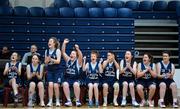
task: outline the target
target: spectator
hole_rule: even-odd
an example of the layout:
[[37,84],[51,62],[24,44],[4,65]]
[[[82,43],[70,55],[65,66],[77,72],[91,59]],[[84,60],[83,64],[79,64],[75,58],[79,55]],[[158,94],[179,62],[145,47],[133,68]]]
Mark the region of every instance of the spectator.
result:
[[5,45],[2,49],[2,50],[0,54],[0,59],[10,59],[11,54],[10,53],[9,48],[6,46]]
[[25,53],[24,55],[21,63],[23,64],[21,65],[27,65],[31,63],[33,53],[34,54],[36,54],[40,56],[39,52],[38,54],[37,51],[37,46],[35,45],[31,45],[31,47],[30,52]]

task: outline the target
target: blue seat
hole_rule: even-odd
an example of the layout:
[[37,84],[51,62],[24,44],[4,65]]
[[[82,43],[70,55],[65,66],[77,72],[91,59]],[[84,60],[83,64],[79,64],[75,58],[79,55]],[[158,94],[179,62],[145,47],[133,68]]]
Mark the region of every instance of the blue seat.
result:
[[9,0],[0,0],[0,6],[9,6]]
[[118,11],[118,17],[123,18],[131,18],[132,16],[132,10],[128,8],[119,8]]
[[72,8],[68,7],[61,7],[63,8],[59,8],[60,16],[62,17],[66,17],[64,18],[68,17],[72,17],[70,18],[74,17],[74,10]]
[[29,16],[29,9],[27,7],[23,6],[18,6],[14,7],[14,15],[17,16]]
[[71,8],[82,7],[83,7],[83,4],[81,0],[69,0],[69,5]]
[[104,8],[104,17],[111,17],[109,18],[117,17],[117,9],[113,8]]
[[84,0],[83,2],[83,6],[89,8],[96,7],[96,1],[92,0]]
[[179,5],[180,7],[180,1],[176,0],[172,0],[174,1],[169,1],[168,4],[168,10],[171,11],[176,11],[176,9]]
[[153,10],[156,11],[166,11],[167,9],[168,4],[166,3],[168,2],[162,0],[160,1],[155,1],[153,6]]
[[54,0],[54,7],[60,8],[61,7],[68,7],[69,6],[69,2],[68,4],[67,0]]
[[111,6],[111,5],[110,1],[106,0],[99,0],[101,1],[97,1],[97,7],[102,8],[112,7]]
[[153,7],[153,2],[148,0],[149,1],[146,0],[145,1],[141,1],[139,5],[139,10],[142,11],[152,11]]
[[117,0],[113,0],[111,5],[112,5],[113,8],[121,8],[125,6],[125,2],[123,1]]
[[89,17],[89,12],[88,8],[80,7],[74,9],[75,17],[82,17],[80,18],[87,17],[85,18]]
[[137,11],[139,8],[139,2],[137,1],[129,0],[131,1],[127,1],[125,5],[126,8],[129,8],[135,11]]
[[44,9],[41,7],[33,7],[29,8],[30,15],[34,17],[40,17],[44,16]]
[[[178,6],[177,9],[176,13],[177,11],[177,15],[179,18],[180,20],[180,6]],[[179,23],[180,25],[180,21],[179,19]]]
[[45,11],[45,15],[49,17],[55,17],[59,16],[59,9],[55,7],[48,7],[44,9]]
[[0,7],[0,16],[11,16],[13,13],[13,9],[14,8],[10,7],[2,6],[4,7]]
[[96,8],[89,8],[89,16],[94,18],[101,17],[102,19],[103,15],[103,10],[100,8],[94,7]]

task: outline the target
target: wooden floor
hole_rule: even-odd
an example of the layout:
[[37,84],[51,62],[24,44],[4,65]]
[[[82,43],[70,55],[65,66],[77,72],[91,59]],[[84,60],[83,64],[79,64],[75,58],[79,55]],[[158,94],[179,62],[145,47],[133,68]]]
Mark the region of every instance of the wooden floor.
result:
[[[77,106],[69,107],[63,107],[65,106],[55,107],[56,106],[52,107],[47,107],[41,108],[43,107],[36,106],[33,108],[26,107],[22,107],[22,105],[20,105],[16,108],[21,109],[52,109],[50,108],[57,109],[88,109],[86,108],[91,109],[121,109],[119,108],[128,109],[161,109],[163,108],[156,107],[152,108],[148,107],[138,107],[138,108],[130,106],[124,107],[122,107],[118,106],[120,107],[108,106],[106,107],[100,106],[97,108],[93,107],[95,108],[90,108],[86,105],[85,105],[81,107],[75,107]],[[9,104],[7,108],[6,108],[1,105],[0,104],[0,109],[14,109],[13,106],[13,104]],[[172,107],[168,106],[170,107],[165,108],[168,109],[172,109]],[[176,108],[179,109],[180,109],[180,108]]]

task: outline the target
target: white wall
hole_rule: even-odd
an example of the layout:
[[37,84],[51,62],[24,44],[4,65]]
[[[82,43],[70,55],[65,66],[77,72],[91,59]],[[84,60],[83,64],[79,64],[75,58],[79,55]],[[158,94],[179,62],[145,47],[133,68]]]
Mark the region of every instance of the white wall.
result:
[[180,89],[180,69],[176,69],[174,77],[174,79],[177,84],[178,89]]

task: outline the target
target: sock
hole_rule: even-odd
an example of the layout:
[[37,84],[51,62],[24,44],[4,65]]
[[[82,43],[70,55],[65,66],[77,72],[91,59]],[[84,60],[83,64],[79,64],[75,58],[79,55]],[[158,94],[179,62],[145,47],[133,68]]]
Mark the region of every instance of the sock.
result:
[[164,99],[160,99],[160,102],[164,102]]
[[107,97],[102,97],[104,98],[104,102],[107,103]]
[[96,98],[96,103],[99,102],[98,98],[97,100]]
[[117,101],[117,95],[114,95],[114,97],[113,101]]
[[175,98],[174,97],[173,102],[177,102],[177,98]]
[[126,97],[123,97],[123,100],[126,100]]
[[52,103],[52,98],[49,98],[49,103]]
[[132,98],[132,101],[135,101],[135,98]]
[[59,98],[56,98],[56,102],[59,102]]
[[17,90],[14,90],[14,95],[17,95],[18,94]]

